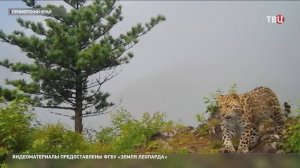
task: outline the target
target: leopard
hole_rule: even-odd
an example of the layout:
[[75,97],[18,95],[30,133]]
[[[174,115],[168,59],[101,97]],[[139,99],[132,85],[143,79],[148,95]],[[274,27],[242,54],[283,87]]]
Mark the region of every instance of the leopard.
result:
[[[257,143],[259,138],[259,125],[261,121],[266,119],[270,119],[276,124],[275,131],[278,135],[282,134],[284,127],[285,118],[278,99],[275,93],[268,87],[261,86],[249,91],[241,94],[235,93],[230,93],[226,95],[221,95],[217,96],[217,102],[219,110],[222,120],[221,126],[222,130],[222,140],[223,146],[222,151],[228,153],[248,153],[250,148],[254,147]],[[234,137],[238,137],[239,141],[237,151],[234,147],[232,139]]]

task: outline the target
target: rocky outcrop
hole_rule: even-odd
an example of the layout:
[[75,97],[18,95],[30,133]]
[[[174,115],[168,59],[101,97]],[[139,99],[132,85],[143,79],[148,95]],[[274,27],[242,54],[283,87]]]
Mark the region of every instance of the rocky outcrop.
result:
[[284,153],[284,151],[280,149],[280,147],[281,139],[279,135],[273,133],[269,133],[264,135],[260,138],[260,140],[256,146],[252,149],[251,149],[249,153]]
[[[155,148],[143,148],[143,152],[147,151],[151,153],[152,152],[159,152],[176,153],[184,151],[188,153],[222,153],[222,134],[221,124],[222,120],[220,114],[217,112],[211,114],[211,115],[206,122],[201,124],[196,128],[189,126],[185,127],[177,128],[171,131],[161,131],[155,134],[151,137],[152,144],[155,144]],[[249,153],[285,153],[281,146],[283,137],[275,133],[275,129],[273,121],[265,121],[260,124],[259,130],[260,134],[260,138],[255,146],[249,149]],[[286,103],[284,105],[285,109],[284,110],[286,117],[290,112],[290,105]],[[238,145],[238,139],[236,139],[233,141],[234,143],[236,149]]]

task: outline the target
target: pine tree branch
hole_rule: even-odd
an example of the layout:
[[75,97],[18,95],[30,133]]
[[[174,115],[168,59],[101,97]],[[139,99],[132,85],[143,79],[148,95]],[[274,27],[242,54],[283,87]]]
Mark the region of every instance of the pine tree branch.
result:
[[64,116],[65,117],[69,117],[74,120],[74,116],[72,115],[68,115],[56,112],[50,111],[50,113],[57,115]]
[[[108,33],[115,24],[122,20],[121,13],[121,6],[119,5],[114,5],[116,1],[117,0],[111,0],[109,1],[99,1],[98,3],[96,0],[93,4],[86,7],[94,11],[94,13],[97,17],[97,19],[95,19],[96,22],[91,23],[88,29],[89,30],[81,30],[83,31],[92,32],[94,33],[93,36],[88,38],[84,43],[83,41],[79,49],[82,50],[86,49],[87,48],[93,44],[97,40],[101,37]],[[115,15],[111,16],[112,17],[116,18],[118,19],[114,22],[111,22],[106,19],[106,20],[108,23],[106,25],[102,25],[101,20],[105,18],[105,16],[110,16],[113,11],[115,11]],[[93,6],[95,5],[99,7],[100,5],[102,10],[106,9],[106,11],[100,15],[100,14],[95,12]],[[106,8],[103,7],[105,6]]]
[[0,61],[0,66],[2,66],[8,69],[12,70],[12,72],[20,72],[21,74],[25,74],[30,75],[30,72],[35,68],[33,64],[27,64],[18,62],[16,63],[10,63],[8,59],[3,60],[5,61]]
[[22,0],[27,6],[31,7],[35,7],[36,3],[35,4],[36,0]]
[[[93,88],[94,87],[103,85],[104,83],[112,79],[120,73],[122,71],[117,72],[116,69],[116,67],[113,67],[113,72],[112,72],[108,75],[106,75],[104,79],[101,81],[101,77],[99,73],[99,77],[97,80],[96,78],[96,82],[91,83],[88,87],[87,85],[87,89]],[[91,74],[89,76],[93,75],[95,74]],[[98,74],[99,72],[99,71],[97,72]]]
[[25,28],[30,29],[35,33],[39,35],[47,36],[46,35],[46,31],[42,24],[42,22],[39,22],[35,23],[31,21],[24,21],[23,19],[19,18],[17,18],[17,21],[20,25],[21,26]]
[[73,7],[71,8],[76,9],[72,4],[71,6],[71,2],[70,4],[71,0],[64,0],[65,3],[69,5],[67,6]]
[[74,106],[77,104],[74,102],[76,100],[72,101],[69,99],[71,98],[76,98],[71,96],[68,97],[64,95],[61,91],[57,91],[59,90],[55,88],[53,88],[56,92],[58,94],[62,97],[63,97],[64,100]]
[[37,105],[38,108],[48,108],[52,109],[50,108],[55,109],[60,109],[71,110],[75,110],[75,108],[71,107],[57,106],[51,106]]
[[118,104],[113,106],[109,111],[108,109],[112,106],[104,108],[100,110],[95,111],[97,112],[90,112],[92,111],[88,112],[87,112],[81,116],[86,117],[90,117],[99,115],[104,114],[105,114],[109,113],[113,111],[118,107],[121,105],[122,101],[122,98]]

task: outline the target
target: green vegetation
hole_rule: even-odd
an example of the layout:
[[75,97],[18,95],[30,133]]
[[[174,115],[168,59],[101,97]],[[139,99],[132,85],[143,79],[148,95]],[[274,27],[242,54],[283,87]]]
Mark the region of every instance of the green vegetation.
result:
[[46,125],[36,129],[33,133],[33,141],[31,145],[31,148],[25,153],[53,153],[58,154],[79,153],[84,153],[88,148],[88,143],[82,135],[74,132],[65,128],[62,124],[55,124],[51,125]]
[[5,102],[3,98],[0,98],[0,102],[1,106],[0,111],[0,161],[3,161],[9,153],[16,153],[21,152],[27,150],[31,141],[32,130],[30,124],[30,122],[33,116],[29,114],[27,104],[28,103],[27,99],[17,99],[11,102]]
[[[211,114],[212,115],[217,112],[218,112],[218,106],[217,97],[222,94],[222,91],[220,90],[218,90],[214,93],[210,94],[210,96],[206,97],[203,98],[207,108],[206,112]],[[238,84],[233,83],[235,84],[232,84],[228,90],[228,93],[237,93],[238,88],[237,85]],[[197,118],[198,120],[198,115]]]
[[[299,113],[298,114],[298,115],[294,117],[291,117],[287,119],[287,128],[284,136],[284,140],[282,144],[283,149],[288,152],[295,153],[300,153],[300,117]],[[300,109],[297,109],[297,113],[300,112]]]
[[233,85],[229,88],[228,93],[237,93],[238,92],[238,88],[236,83],[233,83],[235,84],[231,84]]
[[112,123],[112,127],[106,127],[96,134],[95,140],[88,140],[88,138],[81,134],[72,131],[68,129],[62,124],[50,124],[42,126],[33,127],[29,124],[35,116],[29,115],[27,104],[25,100],[19,100],[17,99],[9,103],[1,102],[2,104],[6,104],[4,108],[0,108],[0,123],[1,127],[0,136],[1,140],[0,145],[0,154],[1,162],[5,161],[9,153],[38,154],[36,153],[47,154],[52,154],[85,153],[89,154],[94,153],[135,153],[141,146],[149,144],[151,136],[161,130],[169,128],[172,122],[167,122],[164,114],[157,112],[153,114],[147,113],[149,112],[144,113],[141,119],[134,118],[129,112],[124,109],[120,109],[111,114]]
[[199,124],[204,124],[206,122],[206,118],[204,114],[200,112],[196,114],[196,119]]
[[207,108],[206,112],[212,114],[218,112],[218,109],[217,96],[221,94],[221,92],[219,91],[215,92],[217,93],[212,94],[208,97],[204,97],[203,100],[204,98],[204,103],[206,104],[206,108]]
[[300,153],[300,119],[298,116],[297,118],[289,119],[289,121],[294,120],[295,124],[289,125],[285,134],[285,138],[283,142],[283,147],[285,150],[285,151],[293,153]]
[[156,133],[168,124],[165,120],[165,115],[161,113],[155,113],[152,115],[146,112],[142,117],[142,119],[140,120],[135,119],[129,112],[124,109],[121,109],[112,114],[112,127],[103,128],[97,135],[97,142],[105,145],[110,147],[106,152],[121,153],[130,153],[134,152],[134,150],[140,146],[148,143],[152,135]]

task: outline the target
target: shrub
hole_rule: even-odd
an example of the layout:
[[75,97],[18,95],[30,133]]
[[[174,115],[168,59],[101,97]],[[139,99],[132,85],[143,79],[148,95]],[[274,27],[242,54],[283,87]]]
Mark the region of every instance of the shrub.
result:
[[203,124],[207,122],[206,119],[205,115],[202,113],[197,113],[196,115],[196,119],[197,121],[200,125]]
[[106,144],[110,146],[108,150],[112,150],[109,152],[118,153],[132,153],[138,147],[142,145],[147,143],[150,139],[152,135],[156,133],[163,128],[164,125],[166,125],[165,119],[165,115],[161,113],[155,113],[151,115],[147,112],[143,114],[142,119],[140,120],[135,119],[129,112],[124,109],[121,109],[112,114],[112,127],[108,127],[103,129],[97,135],[97,139],[98,143]]
[[29,152],[30,153],[53,153],[58,154],[77,153],[81,153],[87,150],[88,146],[88,145],[84,138],[81,134],[79,134],[67,129],[61,124],[54,124],[50,125],[46,125],[42,127],[35,130],[34,135],[34,140],[32,144],[32,146]]
[[[288,127],[285,134],[282,146],[286,152],[296,153],[300,153],[300,118],[298,117],[293,119],[289,119],[289,122],[293,123],[289,126]],[[292,120],[296,120],[296,122],[294,121],[290,121]]]
[[208,97],[204,97],[203,100],[204,98],[204,103],[207,105],[206,112],[211,114],[215,114],[214,113],[218,112],[219,108],[218,110],[217,96],[221,94],[221,91],[218,91],[214,94],[212,94]]
[[[219,111],[218,106],[217,97],[222,94],[222,91],[221,90],[217,90],[216,92],[212,94],[208,97],[204,97],[203,100],[204,98],[204,103],[207,104],[207,108],[206,112],[213,114]],[[228,93],[237,93],[238,89],[237,88],[237,84],[232,84],[232,86],[228,89]]]
[[111,127],[105,127],[107,128],[103,128],[100,132],[98,132],[96,136],[97,136],[97,141],[103,144],[108,144],[112,142],[117,136],[118,134],[115,128]]
[[2,163],[1,165],[0,163],[0,168],[8,168],[8,164],[6,163]]
[[0,98],[0,102],[2,107],[0,109],[0,161],[3,161],[6,157],[6,155],[13,152],[15,153],[19,152],[28,148],[31,141],[30,132],[32,131],[31,129],[30,122],[33,116],[28,112],[27,99],[17,99],[13,101],[9,102],[4,102],[3,98]]
[[[296,153],[300,153],[300,115],[299,113],[294,117],[289,117],[286,121],[287,128],[284,137],[284,141],[283,139],[282,145],[283,149],[287,152]],[[300,108],[296,109],[297,112],[300,112]]]

